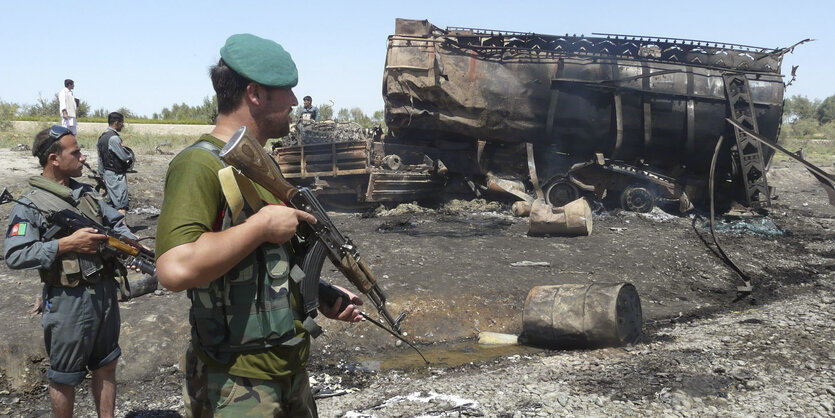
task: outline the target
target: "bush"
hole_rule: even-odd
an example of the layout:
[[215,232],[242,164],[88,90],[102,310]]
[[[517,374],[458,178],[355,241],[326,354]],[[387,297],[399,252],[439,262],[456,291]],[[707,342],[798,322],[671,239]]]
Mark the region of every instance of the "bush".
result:
[[17,104],[8,102],[0,101],[0,131],[8,131],[12,129],[12,123],[14,119],[17,114],[19,107]]
[[816,116],[819,123],[823,125],[835,121],[835,96],[829,96],[821,102],[816,111]]

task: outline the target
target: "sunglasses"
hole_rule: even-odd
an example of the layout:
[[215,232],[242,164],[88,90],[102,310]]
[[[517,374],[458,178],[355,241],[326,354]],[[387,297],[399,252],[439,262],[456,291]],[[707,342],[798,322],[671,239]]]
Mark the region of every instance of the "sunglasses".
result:
[[62,126],[58,125],[53,125],[49,131],[49,135],[46,141],[44,141],[38,149],[37,155],[41,155],[53,144],[58,141],[64,136],[72,134],[70,130]]

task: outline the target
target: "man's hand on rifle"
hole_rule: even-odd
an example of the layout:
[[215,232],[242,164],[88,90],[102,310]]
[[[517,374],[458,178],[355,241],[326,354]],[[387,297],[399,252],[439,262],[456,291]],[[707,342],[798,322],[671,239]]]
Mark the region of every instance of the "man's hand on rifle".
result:
[[329,319],[335,319],[347,322],[358,322],[362,320],[358,306],[364,303],[360,298],[351,292],[339,286],[332,285],[346,294],[350,297],[350,303],[345,309],[340,312],[340,308],[342,304],[342,297],[337,298],[334,304],[328,307],[325,302],[320,299],[319,311]]
[[96,229],[87,227],[76,230],[73,234],[58,240],[58,254],[62,254],[70,252],[89,254],[93,254],[98,251],[101,241],[107,240],[109,236],[98,233]]
[[279,244],[289,241],[295,234],[298,226],[300,222],[316,223],[316,218],[312,215],[306,212],[282,205],[268,205],[263,207],[254,215],[247,220],[247,222],[254,222],[259,224],[259,229],[264,236],[264,241]]

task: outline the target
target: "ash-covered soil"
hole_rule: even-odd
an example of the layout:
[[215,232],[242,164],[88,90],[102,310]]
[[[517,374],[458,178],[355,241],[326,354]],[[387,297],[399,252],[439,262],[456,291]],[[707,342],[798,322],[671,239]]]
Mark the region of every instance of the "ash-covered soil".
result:
[[[829,206],[824,192],[798,163],[781,163],[770,169],[769,182],[780,194],[767,217],[729,217],[719,234],[724,249],[755,282],[755,293],[738,301],[736,276],[715,254],[704,214],[677,216],[658,211],[645,215],[608,210],[594,203],[594,229],[590,237],[528,237],[526,219],[512,218],[506,206],[476,200],[434,208],[406,205],[370,217],[369,213],[331,213],[335,224],[357,244],[388,296],[388,307],[393,314],[408,313],[402,327],[433,364],[425,367],[412,350],[367,322],[350,325],[321,319],[326,334],[314,341],[310,370],[321,416],[636,416],[658,415],[785,416],[835,415],[835,353],[832,334],[835,315],[835,207]],[[480,348],[474,341],[481,330],[519,334],[526,295],[535,285],[631,282],[639,290],[643,310],[644,336],[631,347],[593,350],[554,351],[519,347]],[[182,412],[180,358],[188,339],[187,295],[160,291],[122,303],[122,355],[118,371],[117,416],[177,416]],[[45,376],[47,364],[39,319],[26,314],[41,287],[35,272],[10,271],[0,264],[0,312],[4,321],[0,338],[0,416],[42,416],[50,412]],[[129,176],[133,206],[128,220],[140,235],[153,237],[168,155],[140,155],[137,174]],[[26,178],[40,172],[29,152],[0,151],[6,169],[1,183],[17,196],[26,188]],[[80,385],[75,414],[79,416],[95,416],[89,385]],[[338,284],[348,284],[329,265],[325,274]],[[0,207],[4,223],[11,206]]]

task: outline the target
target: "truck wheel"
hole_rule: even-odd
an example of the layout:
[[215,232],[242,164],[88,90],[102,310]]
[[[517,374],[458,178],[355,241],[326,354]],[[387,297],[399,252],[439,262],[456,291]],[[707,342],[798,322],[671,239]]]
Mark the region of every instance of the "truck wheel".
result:
[[629,186],[621,192],[620,201],[621,207],[625,210],[641,213],[649,213],[655,206],[655,199],[653,193],[647,187],[641,186]]
[[549,186],[545,195],[547,203],[555,207],[561,207],[579,198],[579,191],[575,185],[565,181],[559,181]]

